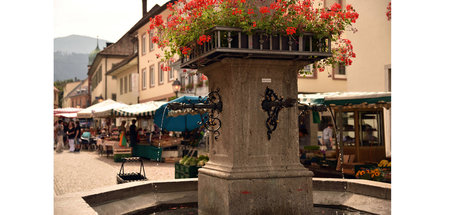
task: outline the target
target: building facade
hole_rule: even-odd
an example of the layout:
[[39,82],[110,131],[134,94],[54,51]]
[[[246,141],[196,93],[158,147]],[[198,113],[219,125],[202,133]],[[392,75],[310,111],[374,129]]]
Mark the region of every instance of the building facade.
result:
[[89,92],[90,96],[90,104],[94,104],[101,100],[111,99],[113,100],[117,100],[117,81],[114,77],[107,75],[107,72],[112,69],[114,65],[122,61],[128,56],[133,53],[133,44],[132,42],[133,38],[127,34],[126,34],[115,43],[113,44],[107,44],[107,47],[101,51],[98,52],[90,63],[88,67]]
[[59,91],[55,86],[54,88],[54,109],[58,108],[59,106]]
[[86,77],[86,79],[82,81],[72,90],[68,93],[65,99],[67,100],[68,106],[68,107],[81,108],[85,108],[89,106],[89,100],[90,98],[88,90],[88,80]]
[[139,81],[138,66],[137,62],[138,60],[136,51],[134,54],[126,58],[122,61],[115,65],[113,67],[108,73],[107,75],[112,76],[117,82],[116,87],[117,97],[117,101],[127,104],[135,104],[140,102],[138,101],[139,95]]
[[76,81],[74,82],[66,83],[63,89],[63,93],[62,106],[64,108],[68,107],[72,107],[71,105],[71,101],[68,95],[73,90],[82,82],[80,81]]

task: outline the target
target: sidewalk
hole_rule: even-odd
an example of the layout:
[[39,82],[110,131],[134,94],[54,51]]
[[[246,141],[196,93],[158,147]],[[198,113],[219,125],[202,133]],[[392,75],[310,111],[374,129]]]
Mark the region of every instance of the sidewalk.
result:
[[[114,185],[117,185],[116,176],[120,169],[121,163],[114,163],[112,156],[106,157],[106,155],[100,156],[97,152],[83,151],[79,153],[71,153],[65,150],[61,153],[54,152],[54,195],[57,196],[69,193],[87,191],[97,188]],[[150,180],[161,180],[174,179],[174,163],[161,163],[149,161],[144,159],[144,164],[146,176]],[[125,172],[139,172],[139,167],[140,163],[125,163]]]

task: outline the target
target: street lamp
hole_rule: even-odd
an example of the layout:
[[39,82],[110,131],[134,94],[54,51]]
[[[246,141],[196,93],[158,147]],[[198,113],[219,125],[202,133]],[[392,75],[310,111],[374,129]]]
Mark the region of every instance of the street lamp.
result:
[[173,82],[172,86],[174,93],[175,91],[176,97],[177,99],[178,97],[178,93],[180,90],[181,86],[181,82],[177,79]]
[[103,101],[103,97],[101,95],[97,97],[94,98],[99,102],[97,103],[101,103]]

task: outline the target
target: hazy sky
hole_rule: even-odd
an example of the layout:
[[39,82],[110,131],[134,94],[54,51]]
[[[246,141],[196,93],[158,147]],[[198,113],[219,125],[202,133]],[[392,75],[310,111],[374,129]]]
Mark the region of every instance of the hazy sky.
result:
[[[53,0],[54,10],[54,37],[61,37],[74,34],[101,38],[111,42],[115,42],[119,39],[138,21],[142,18],[142,0]],[[169,0],[147,0],[147,11],[151,9],[155,4],[159,4],[161,6]]]

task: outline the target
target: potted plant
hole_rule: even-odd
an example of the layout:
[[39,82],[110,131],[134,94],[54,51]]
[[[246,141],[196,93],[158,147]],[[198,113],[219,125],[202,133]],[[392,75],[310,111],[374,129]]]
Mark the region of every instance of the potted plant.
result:
[[[313,66],[323,72],[325,65],[332,65],[340,63],[350,66],[355,55],[350,40],[342,38],[344,31],[349,30],[356,31],[352,27],[359,15],[351,5],[342,6],[337,3],[328,8],[313,8],[314,0],[274,0],[270,1],[246,0],[179,0],[173,4],[169,3],[167,7],[171,13],[165,23],[160,14],[150,19],[150,30],[156,29],[159,33],[151,39],[164,51],[164,60],[169,61],[177,55],[188,60],[193,60],[192,56],[210,48],[212,42],[220,47],[229,46],[236,41],[237,35],[252,38],[248,43],[253,43],[262,47],[270,42],[276,36],[281,43],[288,44],[290,49],[300,43],[306,46],[298,49],[309,48],[311,52],[315,51],[312,46],[322,48],[323,45],[331,47],[325,51],[330,54],[324,57]],[[229,28],[228,35],[215,33],[214,29],[222,26],[227,26],[221,29]],[[301,41],[302,36],[310,36],[315,38],[304,41]],[[328,41],[322,40],[328,37]]]

